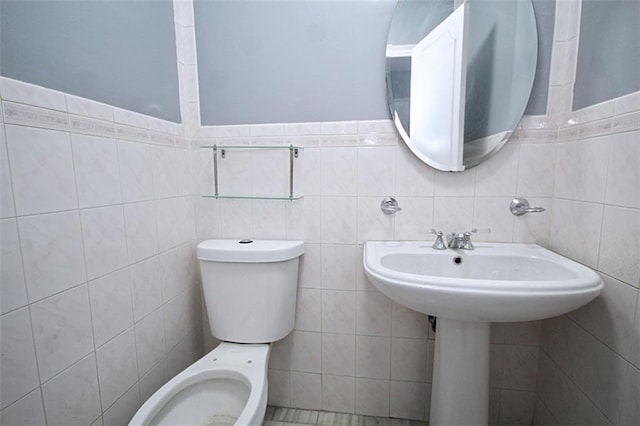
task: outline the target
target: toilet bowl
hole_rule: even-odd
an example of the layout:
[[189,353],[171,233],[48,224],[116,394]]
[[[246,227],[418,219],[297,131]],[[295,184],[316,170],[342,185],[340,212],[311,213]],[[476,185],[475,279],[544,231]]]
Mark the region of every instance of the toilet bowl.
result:
[[211,334],[222,342],[212,351],[173,378],[152,395],[142,406],[130,421],[130,425],[259,425],[263,422],[267,401],[267,372],[270,349],[269,343],[282,339],[292,331],[294,325],[299,259],[304,250],[302,241],[207,240],[199,244],[197,251],[201,271],[203,290]]
[[131,420],[129,425],[260,425],[264,417],[267,400],[267,385],[266,374],[270,349],[269,344],[239,344],[222,342],[219,346],[176,376],[150,397]]

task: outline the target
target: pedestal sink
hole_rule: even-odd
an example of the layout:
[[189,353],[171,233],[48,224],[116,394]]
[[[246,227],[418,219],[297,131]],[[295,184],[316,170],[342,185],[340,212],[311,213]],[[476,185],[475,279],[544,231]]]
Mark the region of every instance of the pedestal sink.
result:
[[438,317],[432,392],[430,425],[488,425],[489,359],[490,323],[536,320],[556,316],[578,308],[598,296],[603,286],[600,277],[591,269],[534,244],[496,243],[475,243],[475,250],[434,250],[428,242],[406,242],[370,241],[365,243],[364,268],[367,276],[380,291],[398,303],[416,311]]

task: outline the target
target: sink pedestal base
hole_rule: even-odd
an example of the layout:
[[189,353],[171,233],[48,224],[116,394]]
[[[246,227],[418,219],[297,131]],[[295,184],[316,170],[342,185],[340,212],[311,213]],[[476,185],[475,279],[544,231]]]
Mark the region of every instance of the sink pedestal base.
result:
[[459,425],[470,425],[479,426],[488,424],[489,389],[489,369],[490,323],[480,322],[461,321],[438,317],[435,347],[434,373],[431,403],[430,426]]

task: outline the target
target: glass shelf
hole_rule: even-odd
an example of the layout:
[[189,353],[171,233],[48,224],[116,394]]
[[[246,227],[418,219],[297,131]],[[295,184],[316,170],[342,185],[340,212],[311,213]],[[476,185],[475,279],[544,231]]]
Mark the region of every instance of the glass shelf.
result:
[[[304,148],[298,146],[288,145],[202,145],[201,148],[212,150],[213,160],[214,194],[203,195],[204,198],[227,199],[264,200],[286,200],[290,201],[302,199],[303,195],[294,195],[294,162],[299,156],[299,151]],[[242,195],[220,194],[219,189],[218,164],[219,158],[226,159],[226,150],[260,151],[269,150],[289,150],[289,163],[288,184],[289,194],[280,196],[268,195]]]
[[233,199],[256,200],[273,200],[290,201],[299,200],[304,198],[304,196],[291,196],[293,197],[285,196],[261,196],[239,195],[203,195],[202,198],[227,199]]
[[218,149],[219,150],[225,149],[242,150],[275,150],[279,149],[282,150],[291,149],[296,150],[300,150],[305,149],[301,146],[287,145],[217,145],[201,145],[200,148]]

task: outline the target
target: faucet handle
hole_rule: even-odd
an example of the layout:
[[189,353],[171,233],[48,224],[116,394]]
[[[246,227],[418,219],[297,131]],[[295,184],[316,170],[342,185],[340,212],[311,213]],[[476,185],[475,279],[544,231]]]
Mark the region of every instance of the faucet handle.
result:
[[443,240],[443,234],[441,231],[437,231],[437,230],[433,228],[429,230],[429,233],[434,234],[436,235],[436,239],[432,247],[433,249],[440,250],[446,250],[446,246]]
[[483,233],[490,234],[491,232],[491,228],[474,228],[470,231],[469,235],[477,233]]
[[527,213],[536,213],[545,211],[545,207],[531,207],[528,200],[524,198],[514,198],[510,204],[510,210],[512,214],[517,216],[521,216]]
[[398,202],[395,198],[391,197],[385,197],[380,204],[380,208],[382,212],[386,215],[391,215],[396,213],[397,212],[402,210],[403,209],[399,206]]

